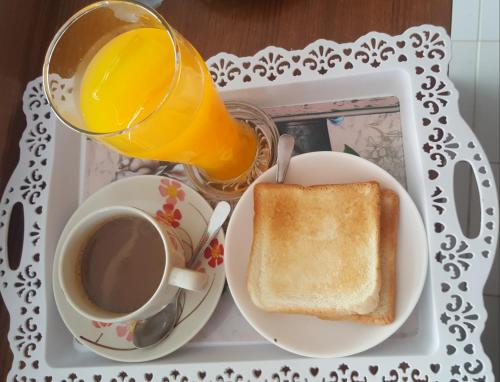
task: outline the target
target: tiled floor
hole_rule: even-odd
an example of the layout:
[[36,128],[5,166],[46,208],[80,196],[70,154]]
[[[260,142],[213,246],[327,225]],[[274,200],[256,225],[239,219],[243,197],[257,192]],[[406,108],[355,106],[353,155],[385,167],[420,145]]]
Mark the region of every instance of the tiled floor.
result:
[[[460,93],[459,105],[462,115],[475,132],[487,154],[491,164],[498,188],[500,173],[500,127],[499,112],[500,108],[499,85],[499,34],[499,0],[454,0],[452,22],[452,58],[449,75]],[[492,361],[495,375],[500,380],[500,315],[500,261],[498,248],[495,261],[484,291],[486,307],[488,311],[488,318],[482,338],[485,349]],[[467,170],[462,170],[456,185],[457,204],[465,206],[459,213],[467,232],[477,231],[477,225],[480,219],[477,199],[477,193],[473,191],[474,176]]]

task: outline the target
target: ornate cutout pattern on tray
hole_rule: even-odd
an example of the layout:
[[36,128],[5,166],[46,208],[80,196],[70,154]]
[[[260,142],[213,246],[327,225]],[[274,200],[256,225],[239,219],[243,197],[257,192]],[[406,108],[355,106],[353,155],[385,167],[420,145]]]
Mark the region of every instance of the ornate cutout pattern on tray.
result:
[[[0,207],[0,289],[11,318],[9,338],[14,358],[9,381],[105,381],[122,382],[145,381],[332,381],[451,381],[493,381],[491,364],[483,351],[480,339],[486,317],[482,294],[482,289],[492,264],[498,237],[499,207],[490,166],[480,144],[459,114],[456,89],[447,77],[450,41],[443,29],[425,25],[410,29],[400,36],[371,33],[350,44],[337,44],[331,41],[319,40],[298,51],[288,51],[274,47],[266,48],[252,57],[237,57],[223,52],[208,60],[209,69],[216,84],[223,89],[230,89],[288,83],[306,79],[311,80],[351,74],[361,74],[396,68],[405,70],[411,78],[421,162],[424,169],[425,205],[429,206],[424,216],[429,235],[430,270],[434,288],[433,292],[438,314],[439,348],[431,357],[398,356],[364,362],[355,357],[333,360],[298,359],[287,362],[262,362],[258,368],[249,363],[220,362],[192,367],[170,367],[154,365],[117,365],[97,371],[86,368],[72,370],[51,368],[44,359],[44,340],[46,324],[46,294],[53,292],[46,286],[44,257],[47,201],[54,153],[53,131],[55,122],[43,93],[41,78],[29,83],[23,99],[27,126],[20,143],[21,155],[20,161],[5,190]],[[474,170],[480,192],[482,216],[480,234],[472,240],[462,235],[456,214],[453,191],[454,164],[462,160],[469,162]],[[7,253],[8,225],[13,206],[21,203],[24,210],[24,242],[21,263],[16,270],[10,263]],[[70,90],[53,83],[59,87],[61,97]]]

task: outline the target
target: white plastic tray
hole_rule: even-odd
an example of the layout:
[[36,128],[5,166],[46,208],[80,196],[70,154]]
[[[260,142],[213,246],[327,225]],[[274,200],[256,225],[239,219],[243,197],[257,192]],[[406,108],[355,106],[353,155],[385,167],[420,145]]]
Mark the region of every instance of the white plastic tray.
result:
[[[290,354],[263,340],[250,329],[226,292],[214,316],[196,340],[168,357],[143,364],[126,364],[110,361],[85,350],[75,342],[59,317],[53,299],[51,282],[52,260],[58,237],[66,221],[77,206],[81,190],[82,140],[68,129],[58,127],[43,95],[41,79],[29,83],[23,101],[28,125],[20,143],[21,159],[2,197],[0,208],[0,289],[11,317],[9,339],[14,358],[9,380],[21,381],[42,380],[131,382],[136,381],[430,381],[493,381],[490,361],[484,353],[480,340],[486,318],[482,290],[492,264],[498,237],[498,199],[489,163],[478,141],[459,114],[456,89],[447,77],[450,40],[443,29],[425,25],[407,31],[398,37],[373,32],[348,45],[319,40],[296,52],[270,46],[252,57],[241,58],[222,53],[208,61],[211,72],[225,99],[242,100],[265,108],[328,101],[393,96],[399,98],[407,187],[425,221],[429,238],[430,270],[421,300],[408,322],[391,338],[367,352],[342,359],[308,359]],[[454,167],[460,161],[468,161],[474,170],[481,199],[481,228],[477,238],[469,239],[460,231],[453,191]],[[24,213],[24,239],[21,263],[15,270],[9,262],[7,252],[8,227],[13,206],[21,203]],[[61,95],[68,90],[59,88]]]

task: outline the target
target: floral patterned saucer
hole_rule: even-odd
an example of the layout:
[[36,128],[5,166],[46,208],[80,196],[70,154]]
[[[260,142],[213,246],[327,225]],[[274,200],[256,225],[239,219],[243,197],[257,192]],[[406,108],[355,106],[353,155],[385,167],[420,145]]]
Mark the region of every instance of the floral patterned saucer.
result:
[[[53,285],[55,300],[62,319],[77,341],[86,346],[96,353],[114,360],[130,362],[146,361],[162,357],[174,351],[186,343],[198,333],[210,318],[219,300],[225,283],[224,258],[224,235],[222,230],[206,249],[195,266],[200,271],[205,272],[210,276],[208,284],[204,292],[186,292],[183,312],[177,325],[169,337],[156,346],[145,349],[137,349],[132,342],[134,322],[111,324],[90,321],[78,314],[68,303],[60,287],[57,272],[53,272]],[[212,209],[208,203],[198,193],[178,181],[163,177],[153,176],[135,176],[114,182],[102,188],[82,203],[69,220],[61,235],[60,242],[76,222],[89,213],[96,209],[112,205],[123,205],[141,208],[176,229],[185,249],[187,259],[198,245],[207,225]],[[58,245],[55,256],[60,256],[60,246]]]

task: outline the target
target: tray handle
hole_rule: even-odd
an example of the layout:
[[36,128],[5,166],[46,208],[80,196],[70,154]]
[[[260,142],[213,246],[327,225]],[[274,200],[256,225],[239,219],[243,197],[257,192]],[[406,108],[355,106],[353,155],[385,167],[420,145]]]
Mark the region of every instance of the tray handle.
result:
[[[27,125],[19,142],[20,159],[8,182],[0,200],[0,290],[8,308],[13,310],[14,306],[12,299],[19,295],[21,288],[16,289],[17,294],[6,292],[10,288],[14,288],[28,278],[35,277],[35,268],[40,264],[41,228],[44,224],[45,214],[43,210],[48,190],[48,174],[50,170],[54,137],[54,123],[47,100],[43,92],[43,87],[41,77],[29,82],[23,95],[23,110],[26,117]],[[9,231],[12,221],[13,213],[17,215],[16,208],[22,212],[19,217],[22,221],[23,230],[18,237],[12,236],[13,246],[17,253],[9,253]]]
[[[458,138],[457,160],[455,161],[450,181],[454,193],[454,179],[457,168],[457,164],[463,161],[467,162],[472,169],[473,173],[472,181],[476,182],[479,195],[480,207],[480,228],[477,236],[470,238],[463,231],[459,222],[458,216],[455,209],[456,226],[477,254],[484,258],[493,260],[498,242],[499,228],[499,207],[498,194],[493,173],[485,152],[476,136],[462,117],[457,119],[457,125],[455,131]],[[453,148],[453,144],[446,136],[443,142],[444,150],[447,150],[447,146]]]

